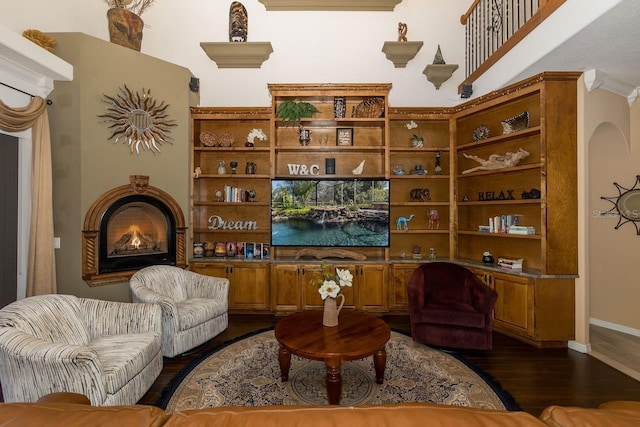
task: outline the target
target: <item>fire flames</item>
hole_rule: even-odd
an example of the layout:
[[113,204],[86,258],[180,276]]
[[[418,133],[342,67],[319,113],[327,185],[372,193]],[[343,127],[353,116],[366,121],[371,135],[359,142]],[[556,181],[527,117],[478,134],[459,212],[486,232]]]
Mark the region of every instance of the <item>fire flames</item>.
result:
[[138,225],[131,225],[126,233],[122,235],[118,241],[114,243],[114,248],[110,255],[119,255],[135,253],[142,251],[156,251],[160,250],[158,242],[153,240],[152,238],[145,235]]

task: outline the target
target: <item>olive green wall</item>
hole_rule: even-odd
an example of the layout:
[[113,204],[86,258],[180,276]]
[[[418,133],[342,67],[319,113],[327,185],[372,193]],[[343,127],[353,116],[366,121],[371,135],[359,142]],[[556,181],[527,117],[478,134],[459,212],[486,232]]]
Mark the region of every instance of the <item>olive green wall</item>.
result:
[[[179,203],[188,224],[189,206],[189,107],[197,105],[200,98],[189,90],[191,72],[187,69],[81,33],[51,33],[57,40],[56,54],[74,66],[74,79],[70,82],[56,82],[55,88],[49,97],[54,103],[49,108],[52,146],[54,222],[55,235],[61,239],[61,248],[56,250],[58,292],[84,297],[130,302],[127,282],[91,288],[82,278],[82,232],[85,215],[94,201],[108,190],[129,183],[129,175],[148,175],[150,185],[167,192]],[[103,95],[115,96],[124,84],[134,93],[150,88],[152,98],[169,104],[168,113],[177,125],[169,132],[174,144],[163,144],[160,154],[147,151],[131,154],[128,145],[109,141],[110,129],[97,116],[105,113],[107,105],[103,100]]]

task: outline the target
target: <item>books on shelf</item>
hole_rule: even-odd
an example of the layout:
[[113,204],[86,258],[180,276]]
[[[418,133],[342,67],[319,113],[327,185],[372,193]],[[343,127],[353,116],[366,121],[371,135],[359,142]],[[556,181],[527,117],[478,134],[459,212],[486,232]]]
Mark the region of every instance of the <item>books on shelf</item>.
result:
[[244,189],[227,185],[224,185],[224,202],[245,202],[249,201],[248,195],[248,191]]
[[269,259],[270,257],[271,248],[269,243],[251,242],[236,242],[237,253],[236,256],[240,258],[251,259]]
[[529,226],[518,225],[520,214],[503,214],[490,217],[488,219],[488,225],[478,225],[478,232],[495,233],[502,233],[526,235],[535,234],[535,227]]
[[497,263],[499,268],[510,269],[522,269],[524,259],[522,258],[514,258],[498,257]]
[[534,235],[535,233],[535,227],[529,226],[513,226],[508,229],[508,233],[510,234],[529,235]]

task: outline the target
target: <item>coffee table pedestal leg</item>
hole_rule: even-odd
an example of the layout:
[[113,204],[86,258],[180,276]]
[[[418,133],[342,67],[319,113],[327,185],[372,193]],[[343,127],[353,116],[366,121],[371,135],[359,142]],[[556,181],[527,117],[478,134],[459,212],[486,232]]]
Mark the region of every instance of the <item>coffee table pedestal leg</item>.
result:
[[328,399],[330,405],[339,405],[340,401],[342,385],[341,370],[341,360],[326,359],[325,362],[327,375],[326,376],[326,384]]
[[374,361],[374,365],[376,376],[376,381],[378,384],[382,384],[384,380],[384,375],[386,364],[387,355],[385,350],[383,349],[375,352],[373,356]]
[[291,353],[284,347],[280,346],[279,351],[279,364],[281,372],[281,378],[283,382],[288,381],[289,374],[291,361]]

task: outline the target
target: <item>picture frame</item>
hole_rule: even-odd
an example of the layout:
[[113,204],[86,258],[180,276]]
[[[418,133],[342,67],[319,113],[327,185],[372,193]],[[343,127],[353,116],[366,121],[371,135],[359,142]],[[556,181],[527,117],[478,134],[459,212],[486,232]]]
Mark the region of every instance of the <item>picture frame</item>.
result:
[[336,146],[354,146],[353,139],[353,128],[336,128]]

